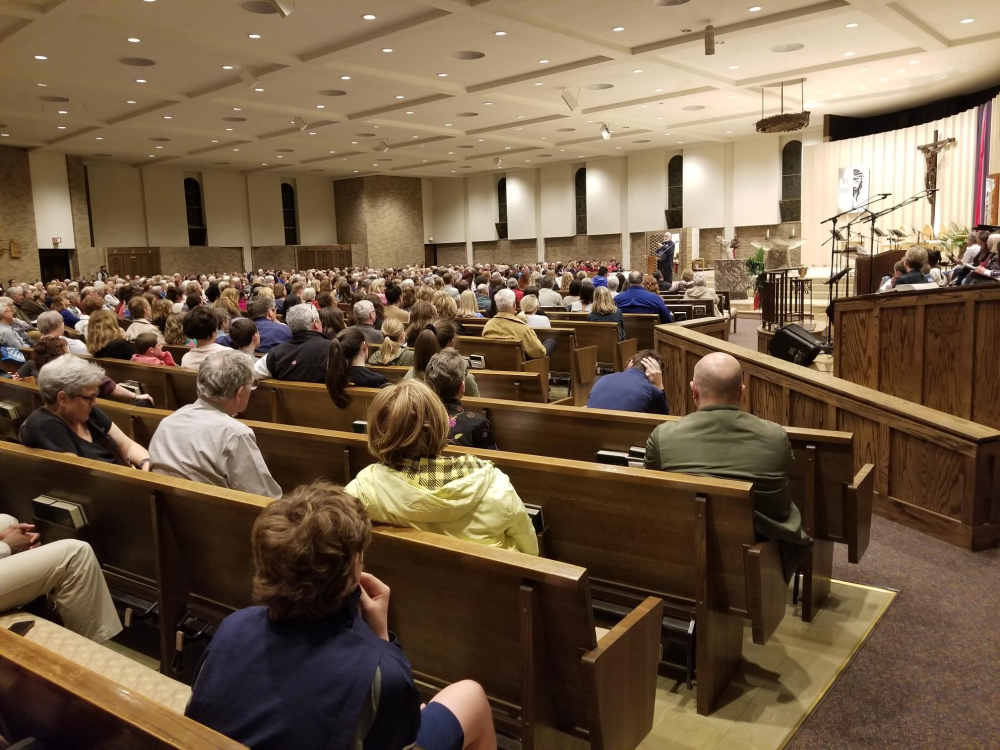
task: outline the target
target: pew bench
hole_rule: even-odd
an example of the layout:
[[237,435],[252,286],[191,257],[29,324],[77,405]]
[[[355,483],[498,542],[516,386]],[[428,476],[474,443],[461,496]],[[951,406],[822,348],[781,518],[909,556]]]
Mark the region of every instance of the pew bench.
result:
[[[578,739],[599,747],[632,750],[652,728],[662,605],[656,598],[646,597],[604,636],[597,636],[587,569],[415,530],[377,527],[366,555],[366,567],[391,587],[390,627],[400,636],[417,678],[434,688],[468,677],[482,684],[494,707],[498,728],[513,730],[525,748],[546,748]],[[24,511],[31,498],[43,493],[81,502],[94,529],[95,551],[103,563],[116,545],[123,550],[114,561],[130,558],[156,573],[150,581],[159,606],[162,671],[174,660],[177,624],[191,617],[217,624],[229,612],[252,604],[250,530],[268,499],[235,491],[168,478],[70,456],[5,444],[0,445],[0,468],[25,474],[26,481],[3,499],[4,510]],[[133,509],[126,519],[120,514],[121,503]],[[442,628],[442,612],[448,612],[447,628]],[[130,534],[122,535],[123,520],[127,520]],[[134,572],[125,566],[120,575]]]
[[[59,627],[41,620],[25,638],[0,627],[0,713],[11,734],[11,742],[33,737],[49,748],[64,750],[90,750],[94,748],[118,748],[122,750],[236,750],[245,747],[164,706],[34,642],[38,629]],[[13,621],[34,618],[18,615]],[[102,645],[90,644],[95,649],[106,650]],[[148,670],[135,662],[134,668]]]

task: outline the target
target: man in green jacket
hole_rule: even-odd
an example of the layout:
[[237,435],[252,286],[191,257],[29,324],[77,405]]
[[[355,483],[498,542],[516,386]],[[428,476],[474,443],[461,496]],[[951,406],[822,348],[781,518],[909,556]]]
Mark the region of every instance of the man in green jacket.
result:
[[741,411],[738,405],[745,389],[741,367],[736,359],[726,353],[713,353],[702,358],[695,367],[691,390],[698,410],[675,422],[664,423],[655,429],[647,442],[644,468],[752,482],[753,488],[756,531],[761,538],[780,540],[786,581],[790,578],[807,553],[812,541],[803,528],[799,509],[791,500],[787,478],[793,454],[784,427]]

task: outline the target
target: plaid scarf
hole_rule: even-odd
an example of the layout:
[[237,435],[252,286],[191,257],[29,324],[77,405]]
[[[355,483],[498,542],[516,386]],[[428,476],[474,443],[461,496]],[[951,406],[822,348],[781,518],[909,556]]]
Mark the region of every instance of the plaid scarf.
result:
[[415,459],[402,471],[407,480],[433,491],[440,489],[452,481],[462,478],[485,466],[487,462],[473,455],[462,455],[460,456],[442,456],[431,458]]

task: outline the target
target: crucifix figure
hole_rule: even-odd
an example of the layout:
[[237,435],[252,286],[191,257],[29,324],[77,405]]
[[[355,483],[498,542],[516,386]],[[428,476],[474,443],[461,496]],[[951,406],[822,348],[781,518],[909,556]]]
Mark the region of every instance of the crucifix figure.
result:
[[[949,145],[956,142],[955,138],[938,139],[938,130],[934,130],[934,142],[917,147],[925,156],[925,190],[932,190],[936,188],[937,182],[937,169],[938,165],[937,154]],[[931,227],[935,226],[936,202],[936,193],[932,192],[927,196],[931,206]]]

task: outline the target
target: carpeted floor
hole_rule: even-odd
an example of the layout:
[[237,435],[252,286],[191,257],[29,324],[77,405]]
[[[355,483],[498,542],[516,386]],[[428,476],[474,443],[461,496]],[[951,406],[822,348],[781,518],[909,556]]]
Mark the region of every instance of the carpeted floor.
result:
[[975,748],[1000,747],[1000,549],[973,554],[880,518],[874,518],[871,544],[860,565],[848,565],[844,548],[835,560],[834,578],[897,589],[901,593],[859,654],[788,746],[791,750],[845,748]]

